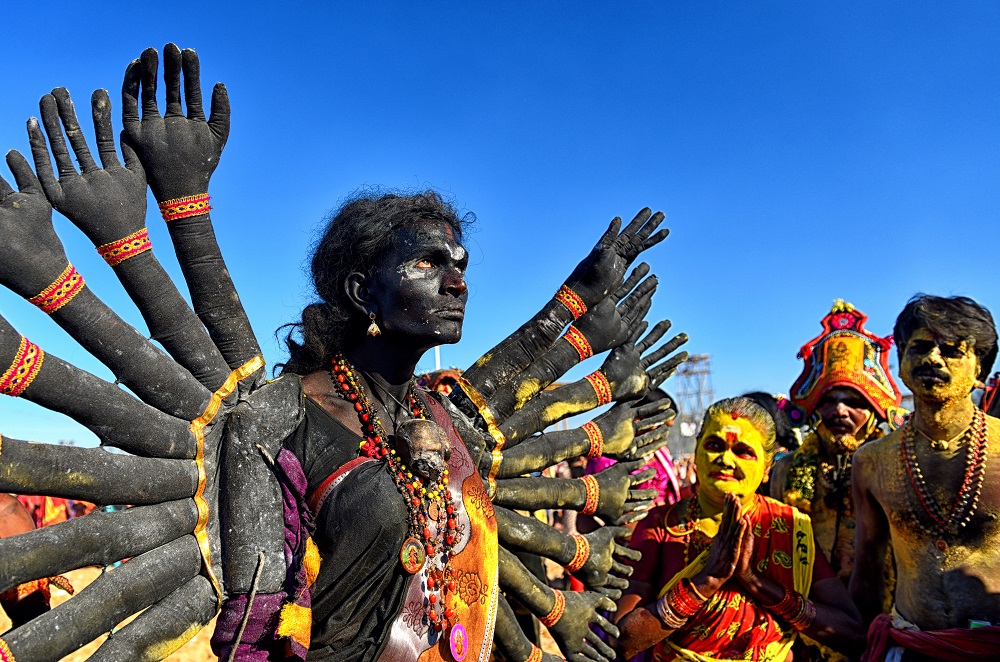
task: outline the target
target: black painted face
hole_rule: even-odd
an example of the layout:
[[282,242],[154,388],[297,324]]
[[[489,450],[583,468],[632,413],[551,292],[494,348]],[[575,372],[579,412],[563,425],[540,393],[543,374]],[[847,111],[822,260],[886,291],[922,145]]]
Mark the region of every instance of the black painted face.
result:
[[468,263],[468,254],[458,241],[451,226],[442,221],[419,220],[398,230],[397,246],[386,256],[383,268],[368,286],[368,297],[376,312],[376,320],[386,340],[427,349],[437,345],[455,343],[460,341],[468,292],[464,276]]

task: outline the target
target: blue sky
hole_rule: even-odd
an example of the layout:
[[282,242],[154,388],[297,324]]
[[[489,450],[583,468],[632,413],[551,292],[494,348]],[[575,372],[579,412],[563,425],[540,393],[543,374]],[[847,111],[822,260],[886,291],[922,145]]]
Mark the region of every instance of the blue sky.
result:
[[[218,79],[227,83],[233,107],[232,135],[212,183],[215,229],[270,365],[283,358],[273,330],[296,317],[311,294],[302,266],[316,227],[344,196],[361,187],[437,188],[480,219],[469,238],[471,296],[463,343],[443,348],[443,363],[465,367],[539,308],[616,214],[629,218],[644,205],[665,211],[672,237],[645,256],[662,282],[650,318],[669,318],[691,337],[689,351],[711,354],[717,396],[757,389],[786,392],[799,371],[796,350],[815,334],[834,297],[847,298],[871,316],[870,329],[885,335],[905,301],[916,292],[970,295],[994,310],[1000,308],[1000,289],[993,274],[1000,208],[1000,4],[981,2],[792,3],[655,2],[575,3],[388,2],[384,3],[129,3],[7,2],[0,57],[3,63],[0,147],[28,151],[23,122],[37,111],[37,98],[59,84],[70,88],[83,119],[92,89],[106,87],[117,109],[123,68],[145,48],[172,41],[200,52],[205,94]],[[43,348],[105,377],[108,373],[38,311],[3,291],[0,313]],[[94,439],[65,418],[6,398],[0,405],[0,435],[45,441]],[[82,234],[57,215],[56,224],[72,260],[98,294],[137,325],[142,323],[114,278]],[[151,212],[148,224],[161,261],[170,262],[169,241],[161,221]]]

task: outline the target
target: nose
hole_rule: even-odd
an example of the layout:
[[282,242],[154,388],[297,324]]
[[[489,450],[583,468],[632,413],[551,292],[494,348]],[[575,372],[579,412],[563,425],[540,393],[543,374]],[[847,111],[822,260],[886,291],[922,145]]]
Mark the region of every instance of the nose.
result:
[[468,290],[463,271],[456,268],[448,271],[444,278],[443,287],[445,292],[457,297],[461,297],[466,294]]
[[837,402],[835,409],[835,415],[839,417],[847,417],[849,414],[849,409],[847,405],[842,402]]

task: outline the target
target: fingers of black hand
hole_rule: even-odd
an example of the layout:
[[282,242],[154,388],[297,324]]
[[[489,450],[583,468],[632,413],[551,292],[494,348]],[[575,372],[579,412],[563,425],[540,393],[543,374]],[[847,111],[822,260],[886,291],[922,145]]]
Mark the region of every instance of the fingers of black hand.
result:
[[642,248],[642,250],[647,250],[661,242],[669,236],[669,229],[665,228],[657,232],[649,238],[644,241]]
[[629,584],[627,579],[608,574],[607,579],[607,585],[615,589],[619,589],[617,592],[619,598],[621,590],[627,589]]
[[26,159],[16,150],[10,150],[5,157],[20,192],[25,193],[42,193],[39,182]]
[[67,89],[60,87],[53,90],[52,95],[55,99],[59,115],[76,158],[82,172],[86,173],[99,169],[92,156],[83,133],[80,127],[74,105]]
[[[629,478],[631,485],[637,485],[652,479],[656,474],[656,470],[653,468],[648,468],[637,474],[630,474]],[[636,498],[647,499],[655,497],[655,489],[649,489],[647,490],[639,490],[636,492],[644,493],[648,493],[648,496],[642,495],[635,497],[631,496],[634,490],[630,490],[630,494],[630,498]],[[637,464],[641,463],[641,459],[634,462]]]
[[92,111],[98,153],[103,167],[107,169],[120,166],[120,164],[115,147],[115,135],[112,127],[111,116],[112,107],[109,96],[106,90],[100,89],[94,92],[91,99]]
[[604,642],[603,642],[595,632],[588,630],[585,636],[587,640],[606,660],[610,661],[615,659],[615,652]]
[[645,223],[649,220],[653,210],[647,207],[640,210],[629,224],[624,228],[619,237],[626,237],[631,240],[632,237],[636,236]]
[[679,334],[650,354],[644,355],[642,361],[644,369],[659,361],[664,357],[673,352],[679,347],[687,342],[688,338],[687,334]]
[[[637,561],[641,560],[641,552],[616,543],[615,546],[615,557],[624,558],[633,561]],[[628,573],[630,576],[631,572],[631,566],[629,566],[630,569]]]
[[677,413],[673,410],[669,408],[657,414],[640,420],[638,427],[640,432],[645,432],[657,427],[675,418]]
[[[595,619],[596,624],[605,632],[609,635],[616,638],[620,636],[620,632],[617,627],[600,614],[596,614]],[[599,606],[600,608],[607,609],[603,600]]]
[[142,53],[140,59],[141,92],[142,112],[142,118],[146,120],[160,117],[159,111],[156,100],[158,57],[157,51],[152,48],[147,48]]
[[58,172],[60,178],[70,176],[76,173],[64,139],[60,123],[58,106],[54,96],[47,94],[42,97],[39,103],[41,116]]
[[651,388],[656,388],[677,369],[677,367],[688,359],[688,354],[685,350],[671,357],[659,364],[646,371],[651,381]]
[[205,121],[200,80],[200,63],[196,52],[191,49],[183,49],[182,54],[182,64],[184,75],[185,97],[189,120]]
[[645,332],[648,327],[648,323],[644,320],[635,326],[627,340],[627,344],[634,345]]
[[628,279],[624,281],[620,287],[615,290],[612,296],[618,301],[625,297],[649,271],[649,265],[645,261],[634,268]]
[[230,127],[230,104],[228,94],[225,85],[220,82],[215,85],[213,91],[211,107],[211,113],[208,122],[209,126],[216,138],[220,142],[220,146],[225,144],[228,139]]
[[648,239],[653,232],[658,227],[665,217],[663,213],[657,210],[649,219],[636,234],[637,241],[645,248],[645,245]]
[[14,192],[14,190],[2,175],[0,175],[0,204],[8,196]]
[[29,142],[38,176],[46,195],[52,200],[57,200],[60,195],[60,187],[52,168],[48,148],[44,136],[36,118],[30,118],[27,123]]
[[636,346],[637,351],[642,354],[660,340],[670,328],[671,324],[670,320],[660,320],[653,328]]
[[597,246],[600,247],[607,246],[613,243],[617,237],[621,226],[621,218],[616,216],[612,220],[607,229],[600,239]]
[[139,124],[138,98],[140,81],[141,64],[139,59],[135,59],[127,66],[122,85],[122,121],[124,126],[128,127]]
[[626,578],[631,576],[634,570],[631,566],[628,566],[620,562],[613,560],[611,570],[617,576]]
[[182,55],[180,50],[174,43],[169,43],[164,47],[163,56],[165,97],[166,103],[164,117],[176,117],[183,116],[181,102],[180,83]]

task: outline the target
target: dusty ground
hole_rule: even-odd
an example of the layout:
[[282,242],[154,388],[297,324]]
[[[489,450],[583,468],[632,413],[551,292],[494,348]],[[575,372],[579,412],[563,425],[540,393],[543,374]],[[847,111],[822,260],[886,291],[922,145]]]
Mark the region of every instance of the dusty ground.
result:
[[[167,662],[213,662],[219,659],[211,652],[209,641],[213,628],[210,624],[183,647],[167,658]],[[98,568],[85,568],[71,572],[66,575],[77,591],[81,590],[101,573]],[[101,637],[62,659],[62,662],[81,662],[93,654],[106,637]],[[547,631],[542,626],[542,648],[548,652],[558,654],[558,650]],[[72,598],[68,594],[53,586],[51,603],[53,607]],[[0,611],[0,634],[10,628],[10,621]]]

